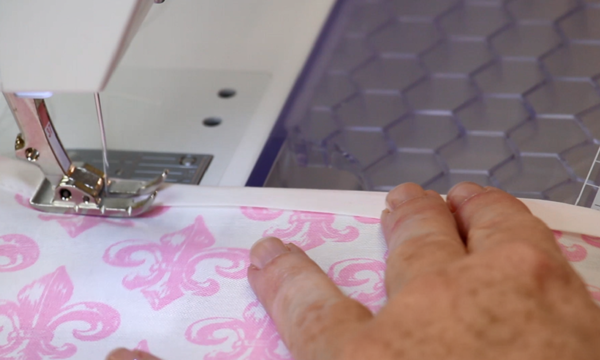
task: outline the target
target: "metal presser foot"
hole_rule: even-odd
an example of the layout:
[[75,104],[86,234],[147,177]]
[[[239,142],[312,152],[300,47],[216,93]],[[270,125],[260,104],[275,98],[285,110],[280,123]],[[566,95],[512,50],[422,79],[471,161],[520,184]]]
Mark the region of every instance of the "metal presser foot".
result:
[[167,170],[153,180],[147,182],[112,178],[108,180],[103,171],[84,163],[72,163],[54,129],[44,101],[39,99],[20,98],[14,94],[4,93],[21,131],[16,140],[15,145],[16,156],[37,165],[44,172],[45,178],[30,201],[31,206],[39,210],[49,212],[114,217],[133,217],[141,215],[150,208],[157,194],[157,190],[164,182],[168,174]]
[[46,178],[39,187],[30,202],[33,207],[43,211],[97,216],[118,217],[136,217],[147,211],[151,206],[157,194],[158,189],[166,179],[168,171],[164,171],[162,175],[149,182],[111,178],[106,188],[103,177],[103,172],[88,164],[83,163],[78,166],[72,166],[70,174],[62,179],[57,188]]

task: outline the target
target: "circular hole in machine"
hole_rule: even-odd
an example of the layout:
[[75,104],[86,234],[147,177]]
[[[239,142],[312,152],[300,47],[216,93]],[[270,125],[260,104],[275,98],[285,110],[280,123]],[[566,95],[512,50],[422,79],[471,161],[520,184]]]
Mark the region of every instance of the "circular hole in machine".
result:
[[226,89],[222,89],[218,92],[218,96],[221,98],[227,99],[232,98],[237,94],[236,90],[229,88],[224,88]]
[[222,119],[218,117],[209,117],[203,120],[203,124],[208,127],[214,127],[219,125],[222,123]]
[[66,189],[62,189],[61,191],[60,189],[60,195],[62,200],[67,201],[71,199],[72,195],[70,191]]

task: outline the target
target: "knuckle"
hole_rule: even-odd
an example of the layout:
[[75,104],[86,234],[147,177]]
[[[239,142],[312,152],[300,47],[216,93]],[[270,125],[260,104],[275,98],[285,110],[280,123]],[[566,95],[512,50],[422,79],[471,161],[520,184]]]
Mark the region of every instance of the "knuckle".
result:
[[551,254],[546,250],[535,244],[524,242],[516,242],[505,245],[502,251],[505,252],[507,257],[512,258],[512,262],[516,265],[514,268],[519,274],[535,278],[541,280],[564,274],[565,270],[563,265],[558,261],[556,257]]
[[397,186],[393,189],[389,191],[386,197],[386,201],[393,209],[399,206],[407,200],[411,198],[421,196],[424,192],[422,188],[418,184],[412,183],[404,183]]
[[[378,341],[373,341],[372,334],[361,333],[346,343],[340,351],[339,356],[335,359],[344,360],[362,360],[367,359],[384,358],[381,350],[387,350],[385,346],[381,346]],[[373,355],[379,355],[376,357]]]
[[456,242],[446,234],[437,232],[435,233],[430,233],[408,239],[395,248],[391,249],[386,263],[395,262],[409,268],[414,264],[418,264],[427,259],[438,258],[445,254],[456,251],[457,249],[462,249],[463,245]]
[[491,187],[487,187],[484,191],[480,193],[473,197],[471,202],[480,202],[496,204],[500,203],[512,206],[516,208],[528,211],[526,206],[519,200],[514,196],[504,191],[497,188]]
[[478,223],[485,222],[497,222],[501,223],[508,217],[515,219],[523,219],[528,221],[532,219],[531,213],[525,204],[513,196],[501,190],[493,188],[487,188],[486,191],[480,193],[473,196],[460,205],[456,212],[465,218],[476,219]]
[[411,199],[401,205],[383,219],[384,231],[390,236],[403,241],[411,238],[428,236],[443,227],[447,228],[449,223],[454,223],[446,204],[439,195],[426,195],[424,196]]
[[503,250],[511,252],[518,259],[525,263],[534,265],[536,267],[540,266],[544,266],[548,263],[552,261],[551,257],[542,249],[540,247],[530,243],[522,242],[512,242],[514,243],[507,244]]
[[424,295],[429,299],[433,299],[446,298],[453,292],[454,282],[444,271],[435,271],[429,273],[423,274],[415,278],[407,284],[404,290],[405,295],[410,296],[411,294],[420,298]]
[[364,319],[368,319],[372,317],[371,313],[362,305],[352,300],[345,298],[340,299],[325,299],[313,302],[300,312],[296,313],[292,321],[292,326],[294,330],[286,343],[292,353],[303,353],[307,350],[306,345],[311,343],[310,349],[320,349],[327,348],[327,343],[338,337],[343,335],[347,328],[357,320]]

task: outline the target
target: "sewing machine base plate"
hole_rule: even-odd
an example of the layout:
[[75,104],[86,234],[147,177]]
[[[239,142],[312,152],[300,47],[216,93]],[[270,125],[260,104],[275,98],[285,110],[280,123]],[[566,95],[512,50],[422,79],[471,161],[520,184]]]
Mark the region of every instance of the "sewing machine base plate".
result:
[[[198,185],[212,160],[214,156],[203,154],[171,153],[127,151],[108,150],[108,158],[110,166],[108,173],[110,177],[117,177],[123,179],[150,180],[161,174],[165,169],[169,169],[169,175],[165,182]],[[92,165],[100,169],[102,168],[102,155],[100,150],[71,149],[68,153],[72,161],[77,162],[84,162]]]

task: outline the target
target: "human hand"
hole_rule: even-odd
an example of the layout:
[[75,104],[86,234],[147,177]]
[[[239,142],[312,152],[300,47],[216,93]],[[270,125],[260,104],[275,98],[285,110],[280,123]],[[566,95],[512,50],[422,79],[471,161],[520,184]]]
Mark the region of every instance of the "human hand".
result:
[[[285,343],[297,360],[328,359],[497,359],[600,359],[600,310],[593,302],[582,281],[562,256],[550,230],[519,201],[500,190],[464,183],[452,188],[445,203],[438,194],[413,184],[404,184],[391,191],[387,198],[388,209],[382,212],[382,226],[389,249],[386,273],[387,305],[375,316],[361,304],[343,295],[321,269],[298,247],[270,237],[257,242],[251,252],[252,267],[248,271],[250,284],[274,321]],[[109,355],[109,360],[159,360],[146,353],[119,349]]]
[[600,359],[600,309],[594,304],[584,284],[562,255],[551,231],[516,198],[498,189],[481,187],[471,183],[462,183],[451,189],[446,202],[436,193],[414,184],[404,184],[391,191],[387,197],[388,208],[382,212],[382,226],[389,250],[385,280],[388,302],[376,316],[359,303],[345,296],[318,266],[300,248],[273,238],[262,239],[252,247],[248,278],[253,289],[275,323],[282,338],[296,360],[329,359],[505,359]]

